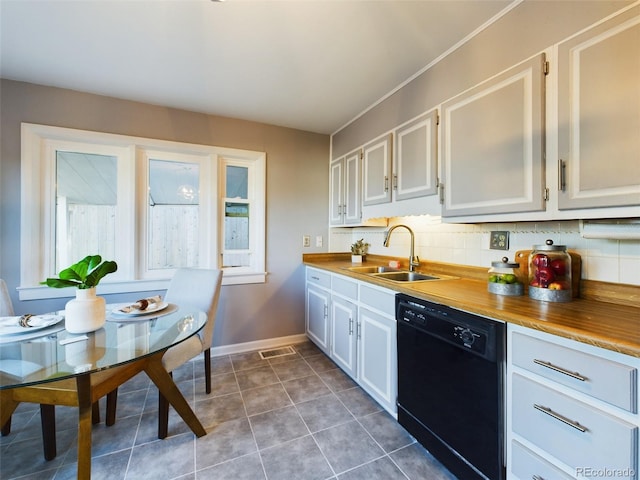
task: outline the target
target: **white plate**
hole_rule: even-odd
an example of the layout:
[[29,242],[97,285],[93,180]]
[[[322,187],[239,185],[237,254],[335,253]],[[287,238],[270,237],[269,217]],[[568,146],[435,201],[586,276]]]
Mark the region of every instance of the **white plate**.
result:
[[111,312],[118,315],[132,316],[136,316],[145,315],[157,312],[163,310],[168,307],[169,304],[166,302],[160,302],[151,306],[144,310],[134,310],[130,312],[126,312],[121,309],[128,307],[130,304],[116,308]]
[[23,327],[19,325],[20,316],[0,317],[0,335],[17,334],[22,334],[43,329],[56,324],[63,320],[65,316],[59,315],[34,315],[29,320],[30,327]]

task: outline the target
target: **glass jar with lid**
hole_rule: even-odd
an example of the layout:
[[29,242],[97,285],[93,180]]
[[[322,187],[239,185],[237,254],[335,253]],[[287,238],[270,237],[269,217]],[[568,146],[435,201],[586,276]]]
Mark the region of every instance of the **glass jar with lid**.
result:
[[543,245],[535,245],[529,257],[529,267],[528,289],[530,297],[539,300],[555,302],[569,302],[572,297],[572,275],[571,258],[565,245],[554,245],[550,239]]
[[522,295],[524,291],[523,282],[520,269],[520,265],[516,262],[509,262],[508,257],[502,257],[501,261],[496,261],[492,262],[492,266],[488,272],[488,292],[501,295],[509,295],[513,296]]

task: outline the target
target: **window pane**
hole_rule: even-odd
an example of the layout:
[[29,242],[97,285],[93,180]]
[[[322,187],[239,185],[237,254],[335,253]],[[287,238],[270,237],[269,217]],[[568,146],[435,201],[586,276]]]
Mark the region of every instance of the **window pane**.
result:
[[237,267],[250,265],[249,238],[249,205],[245,203],[232,202],[226,201],[225,206],[224,235],[223,267]]
[[76,152],[56,151],[56,273],[88,255],[100,254],[104,259],[114,259],[117,194],[117,158],[112,156]]
[[230,166],[226,166],[226,192],[225,196],[228,198],[243,199],[248,199],[248,167]]
[[155,160],[149,161],[149,191],[148,270],[198,266],[199,244],[199,168],[197,164],[175,161]]
[[249,205],[245,204],[230,202],[226,202],[225,207],[225,250],[237,250],[249,248]]

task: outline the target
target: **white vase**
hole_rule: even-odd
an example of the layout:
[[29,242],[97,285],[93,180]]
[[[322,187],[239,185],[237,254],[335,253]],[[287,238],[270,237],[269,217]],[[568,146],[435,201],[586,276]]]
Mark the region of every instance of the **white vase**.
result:
[[362,263],[363,259],[363,256],[361,255],[357,255],[353,254],[352,253],[351,258],[352,263]]
[[101,328],[105,324],[106,318],[106,303],[104,298],[96,296],[96,287],[88,289],[76,289],[76,298],[67,302],[65,309],[65,329],[70,333],[83,333],[92,332]]

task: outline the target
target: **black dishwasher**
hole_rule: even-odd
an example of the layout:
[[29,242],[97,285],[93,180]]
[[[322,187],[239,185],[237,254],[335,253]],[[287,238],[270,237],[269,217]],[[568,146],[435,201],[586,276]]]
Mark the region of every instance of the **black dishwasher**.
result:
[[398,368],[398,421],[428,450],[455,475],[462,479],[482,479],[501,480],[505,478],[504,455],[504,381],[506,328],[502,323],[398,293],[396,300]]

